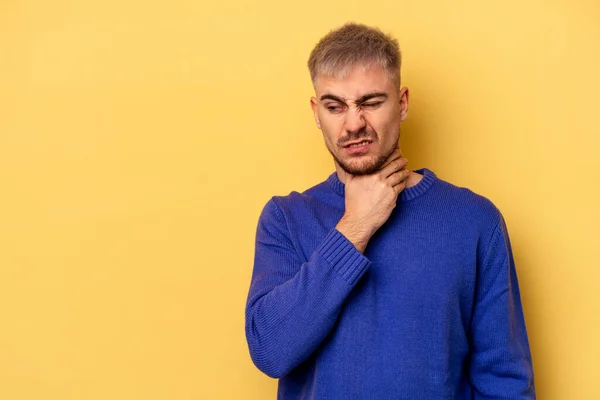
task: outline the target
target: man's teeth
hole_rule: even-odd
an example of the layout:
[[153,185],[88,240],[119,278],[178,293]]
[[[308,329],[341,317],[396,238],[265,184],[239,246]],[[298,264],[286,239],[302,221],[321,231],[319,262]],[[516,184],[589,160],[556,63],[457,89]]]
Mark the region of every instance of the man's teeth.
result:
[[348,147],[356,147],[368,144],[371,142],[368,141],[364,141],[354,144],[349,145]]

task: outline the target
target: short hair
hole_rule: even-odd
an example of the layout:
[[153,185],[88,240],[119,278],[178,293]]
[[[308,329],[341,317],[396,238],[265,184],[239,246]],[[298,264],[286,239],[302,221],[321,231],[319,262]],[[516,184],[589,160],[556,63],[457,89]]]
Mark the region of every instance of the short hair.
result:
[[350,68],[357,66],[364,68],[374,65],[378,65],[386,70],[399,89],[400,85],[401,54],[398,42],[393,36],[383,33],[380,29],[362,24],[348,23],[339,28],[331,31],[320,40],[310,54],[308,65],[312,82],[314,86],[319,75],[343,78]]

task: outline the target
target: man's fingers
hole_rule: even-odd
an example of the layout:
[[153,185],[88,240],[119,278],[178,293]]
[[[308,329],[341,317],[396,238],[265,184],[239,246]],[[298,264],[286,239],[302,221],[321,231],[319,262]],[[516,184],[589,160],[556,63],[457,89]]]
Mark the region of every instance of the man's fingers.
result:
[[408,179],[405,179],[393,186],[394,192],[395,190],[396,195],[398,195],[406,188]]
[[380,173],[382,178],[387,179],[389,176],[402,169],[408,164],[408,160],[405,158],[397,158],[392,161],[382,169]]
[[410,175],[410,170],[409,170],[405,168],[402,169],[397,171],[388,176],[387,181],[392,187],[397,185],[406,180],[407,180]]

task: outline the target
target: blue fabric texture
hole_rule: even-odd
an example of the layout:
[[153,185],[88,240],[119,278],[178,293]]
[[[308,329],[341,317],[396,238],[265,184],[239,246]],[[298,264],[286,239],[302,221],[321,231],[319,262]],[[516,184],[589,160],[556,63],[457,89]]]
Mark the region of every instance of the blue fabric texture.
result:
[[428,168],[414,171],[424,176],[420,182],[402,192],[390,217],[371,239],[364,253],[360,253],[335,227],[344,212],[344,185],[334,173],[325,181],[301,193],[272,197],[262,211],[257,228],[254,266],[246,307],[246,337],[251,357],[256,366],[270,377],[279,378],[278,399],[361,399],[451,400],[460,399],[535,399],[532,363],[514,261],[506,225],[502,214],[490,200],[466,188],[456,186],[439,178]]

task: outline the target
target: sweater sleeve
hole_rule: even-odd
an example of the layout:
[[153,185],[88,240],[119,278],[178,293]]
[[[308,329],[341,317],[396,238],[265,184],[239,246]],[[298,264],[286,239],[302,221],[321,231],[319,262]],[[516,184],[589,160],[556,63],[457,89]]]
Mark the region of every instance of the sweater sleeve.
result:
[[246,306],[245,331],[251,357],[256,366],[267,375],[274,378],[282,377],[310,356],[331,330],[341,310],[344,301],[370,265],[370,261],[353,246],[339,231],[332,229],[312,254],[307,262],[301,262],[295,249],[282,212],[272,198],[264,208],[258,222],[253,273]]
[[532,362],[520,296],[518,281],[508,233],[503,217],[501,214],[486,250],[479,261],[475,305],[470,331],[471,343],[470,368],[470,377],[476,399],[536,399],[535,393]]

